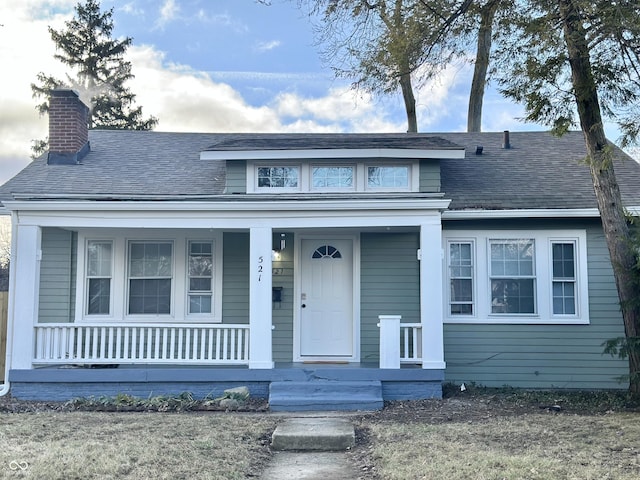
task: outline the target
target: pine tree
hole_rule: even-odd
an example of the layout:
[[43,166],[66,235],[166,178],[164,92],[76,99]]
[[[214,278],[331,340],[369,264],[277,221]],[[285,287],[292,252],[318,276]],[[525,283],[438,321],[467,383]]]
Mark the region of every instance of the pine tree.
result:
[[[49,27],[49,32],[57,50],[55,58],[70,68],[71,72],[64,81],[40,72],[37,76],[38,83],[31,84],[34,99],[44,100],[36,108],[42,114],[48,113],[48,100],[50,91],[55,88],[65,87],[77,90],[84,101],[89,103],[91,109],[89,128],[108,129],[148,130],[154,127],[158,120],[152,116],[144,119],[141,106],[135,106],[135,96],[125,84],[132,78],[131,63],[123,58],[132,41],[131,36],[118,41],[112,38],[113,24],[113,8],[102,13],[99,0],[87,0],[76,5],[74,18],[65,23],[65,27],[59,31]],[[41,153],[46,147],[46,141],[34,141],[33,153]]]

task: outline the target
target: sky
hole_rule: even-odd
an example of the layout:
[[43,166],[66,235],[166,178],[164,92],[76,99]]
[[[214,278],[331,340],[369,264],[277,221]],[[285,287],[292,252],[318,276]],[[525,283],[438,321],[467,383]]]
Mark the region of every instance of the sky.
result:
[[[152,115],[159,119],[157,131],[229,132],[406,132],[406,119],[400,94],[381,98],[351,89],[348,80],[334,78],[331,68],[322,62],[309,17],[297,7],[297,0],[272,0],[269,6],[253,0],[102,0],[102,11],[113,8],[114,38],[133,37],[133,43],[127,53],[135,78],[128,82],[145,116]],[[28,164],[32,140],[46,138],[48,120],[37,113],[30,86],[40,71],[64,79],[65,67],[53,57],[56,50],[47,28],[64,29],[64,23],[72,18],[77,0],[0,0],[0,63],[3,67],[0,77],[0,185]],[[466,129],[467,98],[472,71],[468,63],[449,66],[438,78],[416,89],[419,132],[462,131]],[[503,99],[491,88],[485,97],[482,131],[539,130],[544,127],[519,122],[524,113],[521,107]]]

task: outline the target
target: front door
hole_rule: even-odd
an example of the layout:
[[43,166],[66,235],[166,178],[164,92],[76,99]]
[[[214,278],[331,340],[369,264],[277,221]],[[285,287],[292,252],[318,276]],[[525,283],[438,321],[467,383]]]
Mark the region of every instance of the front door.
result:
[[348,359],[354,355],[353,270],[353,239],[302,239],[301,246],[300,279],[300,309],[299,336],[300,356],[302,360],[325,360]]

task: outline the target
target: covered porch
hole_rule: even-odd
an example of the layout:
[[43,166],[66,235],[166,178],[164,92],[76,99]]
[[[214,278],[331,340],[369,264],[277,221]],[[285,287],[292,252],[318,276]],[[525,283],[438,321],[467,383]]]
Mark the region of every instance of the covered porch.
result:
[[[21,209],[20,216],[14,215],[14,244],[20,253],[12,273],[10,312],[12,335],[10,374],[13,392],[28,397],[37,391],[52,394],[57,387],[66,395],[102,395],[120,389],[124,392],[212,391],[231,385],[250,384],[254,395],[265,396],[272,382],[314,378],[381,382],[388,398],[420,398],[438,396],[443,375],[441,226],[439,213],[447,201],[431,199],[418,202],[402,199],[386,200],[387,209],[372,215],[370,201],[347,204],[317,200],[306,204],[303,216],[299,200],[284,208],[280,200],[277,213],[269,208],[269,202],[230,202],[193,206],[178,202],[162,205],[164,213],[138,204],[112,210],[101,205],[103,218],[97,220],[86,211],[72,214],[59,205],[57,215],[49,212],[45,218],[32,203],[9,206]],[[130,306],[132,285],[132,244],[148,238],[171,245],[171,304],[168,314],[134,315]],[[191,239],[212,238],[211,310],[189,314]],[[108,312],[93,317],[87,313],[92,277],[88,272],[91,242],[110,245]],[[69,301],[63,322],[50,314],[56,278],[68,278],[69,290],[61,295]],[[317,265],[339,264],[333,258],[344,260],[344,267],[315,267],[308,259],[318,259]],[[349,291],[346,300],[326,297],[336,291]],[[58,251],[71,251],[62,263]],[[56,271],[68,264],[69,272]],[[413,382],[421,393],[407,386]]]

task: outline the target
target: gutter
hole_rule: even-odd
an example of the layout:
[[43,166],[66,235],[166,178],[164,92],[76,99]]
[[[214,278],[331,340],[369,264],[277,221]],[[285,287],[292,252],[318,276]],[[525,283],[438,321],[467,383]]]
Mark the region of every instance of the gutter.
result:
[[[9,295],[6,339],[7,337],[5,364],[5,375],[4,382],[0,389],[0,397],[9,393],[10,389],[9,374],[12,358],[13,337],[14,311],[15,300],[14,302],[16,275],[16,268],[10,268],[9,275]],[[12,215],[11,243],[10,266],[15,264],[17,245],[16,236],[17,238],[17,215]]]

